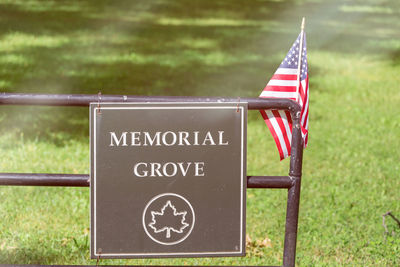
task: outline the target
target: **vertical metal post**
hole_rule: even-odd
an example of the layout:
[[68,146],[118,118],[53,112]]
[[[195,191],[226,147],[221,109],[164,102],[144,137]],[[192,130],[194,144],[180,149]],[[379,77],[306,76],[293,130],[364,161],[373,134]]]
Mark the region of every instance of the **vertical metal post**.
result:
[[289,176],[292,181],[292,186],[288,190],[287,211],[286,216],[285,237],[284,244],[283,267],[295,267],[297,234],[298,224],[299,206],[300,198],[301,178],[302,166],[303,146],[300,122],[300,111],[292,111],[291,114],[293,123],[292,127],[292,137],[291,156]]

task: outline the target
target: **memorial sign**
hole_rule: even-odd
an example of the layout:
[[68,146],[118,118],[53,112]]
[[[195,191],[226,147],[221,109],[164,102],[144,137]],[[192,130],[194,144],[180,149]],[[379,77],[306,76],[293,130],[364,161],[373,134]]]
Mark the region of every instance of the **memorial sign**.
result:
[[113,258],[182,257],[229,256],[243,256],[245,252],[246,160],[247,103],[100,103],[93,103],[90,107],[91,131],[91,258]]

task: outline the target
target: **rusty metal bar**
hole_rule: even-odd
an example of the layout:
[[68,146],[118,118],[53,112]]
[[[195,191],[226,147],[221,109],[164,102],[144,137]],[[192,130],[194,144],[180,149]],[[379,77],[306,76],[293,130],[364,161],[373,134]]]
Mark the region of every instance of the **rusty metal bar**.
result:
[[[59,106],[89,106],[90,103],[97,102],[141,102],[238,102],[238,98],[208,97],[167,96],[143,96],[121,95],[103,95],[91,94],[38,94],[10,93],[0,93],[0,105],[36,105]],[[248,108],[253,110],[264,109],[284,109],[293,112],[300,111],[300,106],[294,101],[288,99],[254,98],[240,98],[240,102],[248,102]]]
[[[55,186],[78,187],[90,187],[89,174],[59,174],[37,173],[32,174],[28,173],[0,173],[0,185],[15,186]],[[278,188],[287,189],[293,186],[293,180],[287,176],[247,176],[247,184],[248,188]]]
[[292,110],[291,112],[292,122],[292,129],[291,152],[289,176],[294,182],[292,187],[288,191],[287,210],[286,214],[285,235],[284,244],[283,267],[295,267],[297,237],[300,194],[300,190],[302,170],[303,146],[303,142],[301,130],[300,118],[301,112]]
[[287,208],[285,230],[284,249],[283,266],[286,267],[286,266],[290,267],[295,266],[296,252],[297,235],[298,225],[298,219],[300,196],[300,191],[301,181],[300,177],[292,177],[294,182],[294,186],[289,189],[288,192]]
[[59,174],[37,173],[0,173],[0,185],[23,186],[55,186],[78,187],[89,187],[89,175],[85,174]]
[[293,180],[288,176],[247,176],[247,187],[250,188],[271,188],[284,189],[288,189],[292,187],[293,185]]

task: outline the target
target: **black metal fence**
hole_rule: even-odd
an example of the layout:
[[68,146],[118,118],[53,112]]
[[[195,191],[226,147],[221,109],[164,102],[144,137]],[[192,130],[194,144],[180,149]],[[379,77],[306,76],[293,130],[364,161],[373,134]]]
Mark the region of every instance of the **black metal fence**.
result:
[[[288,176],[247,176],[247,188],[269,188],[288,189],[286,220],[283,259],[283,267],[295,267],[297,233],[301,180],[303,147],[302,140],[300,122],[300,106],[295,102],[287,99],[241,98],[240,102],[247,102],[249,110],[275,109],[286,110],[290,112],[293,124],[291,146],[291,150],[290,167]],[[238,98],[196,97],[154,96],[100,95],[84,95],[76,94],[72,95],[50,94],[32,94],[10,93],[0,93],[0,105],[32,105],[55,106],[89,106],[90,103],[113,102],[237,102]],[[55,186],[90,187],[90,178],[88,174],[59,174],[37,173],[0,173],[0,185],[17,186]]]

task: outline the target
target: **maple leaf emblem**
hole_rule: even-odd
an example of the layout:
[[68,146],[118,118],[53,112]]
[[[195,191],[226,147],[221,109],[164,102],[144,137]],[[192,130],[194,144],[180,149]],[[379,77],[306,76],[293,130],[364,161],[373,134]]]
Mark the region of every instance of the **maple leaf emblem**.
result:
[[151,210],[152,220],[148,225],[150,227],[154,230],[155,233],[159,233],[165,231],[166,231],[166,238],[171,238],[171,231],[178,233],[182,233],[185,228],[189,226],[189,224],[185,222],[185,218],[188,211],[177,212],[176,208],[172,204],[169,199],[163,207],[162,207],[160,212],[152,211]]

